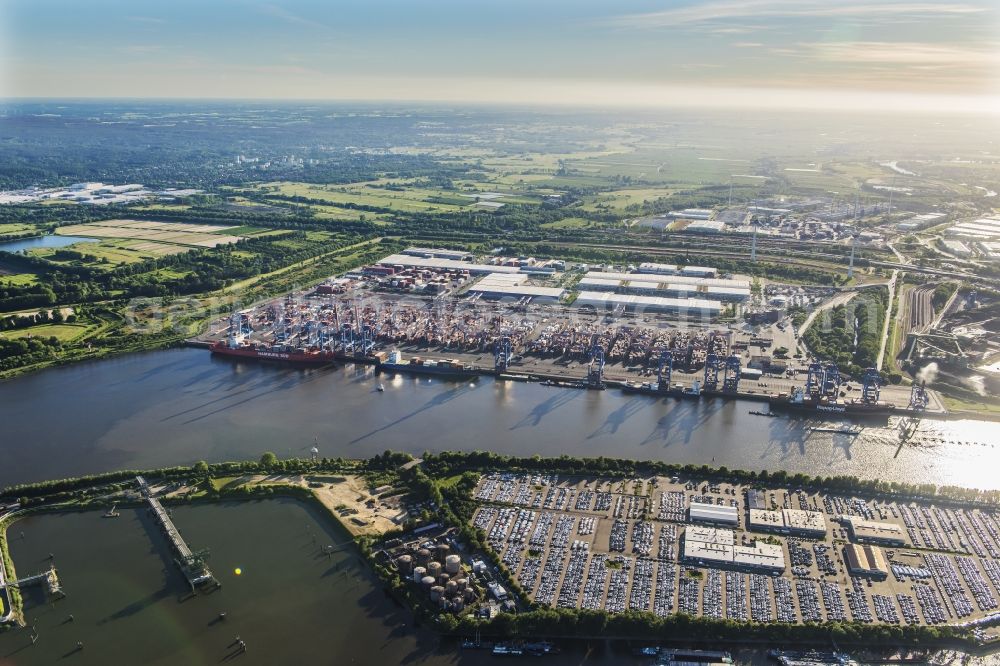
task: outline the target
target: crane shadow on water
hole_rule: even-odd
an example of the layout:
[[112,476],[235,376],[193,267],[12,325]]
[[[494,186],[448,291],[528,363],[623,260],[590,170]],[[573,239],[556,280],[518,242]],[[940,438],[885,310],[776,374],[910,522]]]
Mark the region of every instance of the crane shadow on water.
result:
[[527,427],[537,427],[546,416],[569,403],[580,396],[581,391],[570,389],[556,389],[554,394],[546,400],[535,405],[529,413],[520,421],[508,429],[515,430]]
[[678,403],[672,398],[667,398],[659,404],[669,404],[669,410],[659,418],[652,431],[640,442],[640,446],[644,446],[661,441],[665,447],[671,445],[674,435],[681,434],[683,444],[690,444],[694,432],[712,418],[720,408],[716,403],[700,402],[696,404],[688,402]]
[[350,441],[351,444],[356,444],[362,441],[380,433],[391,429],[408,420],[423,413],[446,404],[476,389],[468,384],[463,384],[440,392],[421,406],[383,426],[373,430]]
[[609,414],[606,418],[605,422],[595,431],[588,435],[587,439],[592,439],[604,436],[615,435],[622,426],[633,416],[643,409],[649,406],[650,402],[646,399],[641,397],[632,397],[626,401],[623,405]]

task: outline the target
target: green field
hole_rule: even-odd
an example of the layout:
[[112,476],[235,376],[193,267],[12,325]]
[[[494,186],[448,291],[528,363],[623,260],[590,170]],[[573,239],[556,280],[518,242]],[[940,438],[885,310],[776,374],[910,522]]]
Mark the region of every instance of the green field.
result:
[[539,227],[553,229],[575,229],[586,228],[594,225],[594,223],[585,219],[576,217],[569,217],[553,222],[541,224]]
[[7,339],[14,339],[27,337],[31,336],[36,337],[55,337],[64,343],[73,341],[83,336],[87,331],[89,327],[83,324],[44,324],[22,329],[0,332],[0,337]]
[[17,233],[21,233],[34,230],[34,226],[29,224],[11,223],[0,223],[0,235],[12,234]]
[[15,285],[22,286],[36,284],[38,281],[38,276],[34,273],[21,273],[8,275],[6,274],[0,273],[0,284]]
[[[131,246],[142,244],[142,241],[124,240],[102,241],[95,243],[79,243],[63,248],[41,248],[30,251],[32,255],[59,263],[81,263],[88,266],[112,269],[118,266],[134,263],[151,258],[164,255],[141,249],[135,249]],[[71,249],[84,255],[87,259],[81,262],[77,260],[60,260],[55,256],[58,249]],[[167,244],[162,244],[165,250],[177,247]]]
[[432,200],[444,198],[451,199],[451,193],[441,190],[401,186],[405,190],[392,190],[372,186],[368,184],[332,185],[328,186],[283,182],[281,183],[270,183],[264,186],[265,191],[276,188],[276,193],[285,196],[299,196],[328,202],[333,205],[350,204],[395,209],[403,212],[454,211],[459,209],[463,206]]

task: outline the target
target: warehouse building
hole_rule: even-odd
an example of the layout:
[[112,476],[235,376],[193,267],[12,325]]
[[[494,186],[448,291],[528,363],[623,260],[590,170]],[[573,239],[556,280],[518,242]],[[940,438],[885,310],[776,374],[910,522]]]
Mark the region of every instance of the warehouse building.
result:
[[775,511],[764,509],[749,509],[748,514],[748,523],[751,530],[762,531],[813,538],[823,538],[828,533],[824,514],[819,512],[790,509]]
[[737,507],[712,504],[697,502],[691,502],[689,510],[689,518],[691,522],[698,522],[729,525],[734,526],[738,525],[738,511]]
[[518,273],[521,269],[517,266],[506,266],[479,264],[458,260],[435,257],[412,256],[404,254],[394,254],[381,259],[378,263],[383,266],[394,266],[406,268],[418,268],[436,270],[444,270],[467,271],[471,274],[482,275],[492,273]]
[[711,267],[695,266],[688,265],[681,268],[679,272],[681,276],[686,276],[704,278],[710,278],[715,277],[717,270]]
[[685,529],[682,550],[682,561],[689,564],[712,567],[721,567],[769,573],[779,573],[785,570],[785,562],[783,548],[779,545],[758,542],[751,546],[736,545],[735,533],[730,530],[690,526]]
[[641,273],[668,275],[674,275],[678,273],[679,267],[673,264],[664,264],[652,262],[642,262],[636,270],[636,272]]
[[899,525],[894,523],[865,520],[856,516],[841,516],[840,521],[848,525],[853,540],[857,542],[877,544],[891,546],[902,546],[906,544],[906,537],[903,528]]
[[721,302],[704,299],[686,299],[650,296],[626,295],[592,291],[581,291],[575,302],[576,307],[590,307],[600,310],[612,311],[621,308],[631,312],[638,311],[662,313],[684,316],[705,317],[718,317],[722,310]]
[[429,258],[440,258],[458,261],[472,261],[473,255],[467,251],[441,249],[435,248],[411,247],[404,250],[401,254],[418,257]]
[[690,275],[680,275],[658,276],[648,273],[632,273],[601,271],[589,271],[585,277],[620,281],[629,281],[634,280],[675,284],[682,284],[709,287],[728,287],[749,289],[751,285],[749,280],[706,277],[698,277]]
[[888,567],[881,549],[877,546],[871,545],[847,544],[844,548],[844,558],[850,574],[884,580],[888,577]]
[[525,274],[492,273],[484,277],[469,289],[469,294],[478,295],[485,299],[516,299],[529,298],[536,302],[558,302],[566,293],[565,289],[553,287],[543,287],[526,284],[529,276]]

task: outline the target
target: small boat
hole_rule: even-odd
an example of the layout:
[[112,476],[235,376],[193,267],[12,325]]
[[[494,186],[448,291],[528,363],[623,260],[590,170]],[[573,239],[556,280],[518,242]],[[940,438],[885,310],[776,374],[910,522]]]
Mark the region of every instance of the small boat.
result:
[[377,391],[380,392],[384,392],[385,390],[385,385],[380,383],[377,387]]
[[770,411],[766,412],[757,410],[750,410],[749,413],[751,415],[763,416],[768,417],[778,417],[779,415]]
[[120,517],[120,513],[116,510],[117,506],[116,504],[111,507],[111,509],[104,513],[102,517],[105,518],[115,518]]

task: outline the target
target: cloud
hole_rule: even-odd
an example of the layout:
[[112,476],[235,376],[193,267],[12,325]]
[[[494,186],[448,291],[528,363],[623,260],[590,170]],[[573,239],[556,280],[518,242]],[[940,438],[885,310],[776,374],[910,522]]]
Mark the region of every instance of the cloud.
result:
[[701,4],[679,7],[653,12],[619,16],[612,19],[612,24],[620,27],[649,29],[768,16],[795,17],[836,17],[851,18],[882,17],[890,20],[912,16],[935,17],[976,14],[987,11],[987,7],[961,2],[896,2],[869,3],[849,2],[841,3],[822,0],[721,0]]
[[742,48],[758,48],[763,46],[763,44],[759,42],[736,42],[732,44],[733,47]]
[[265,14],[282,20],[290,24],[302,26],[329,32],[333,29],[324,23],[300,16],[291,12],[277,5],[271,4],[260,5],[260,11]]
[[973,66],[977,68],[994,64],[1000,64],[1000,44],[985,44],[982,48],[914,42],[879,42],[845,41],[804,44],[798,44],[804,49],[803,54],[814,59],[840,63],[875,63],[895,65]]

